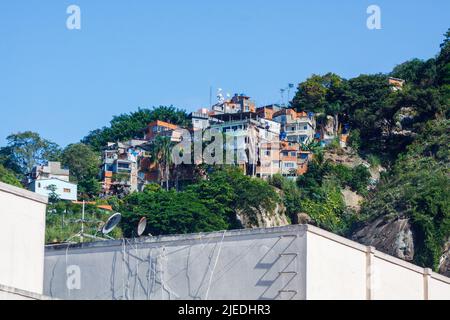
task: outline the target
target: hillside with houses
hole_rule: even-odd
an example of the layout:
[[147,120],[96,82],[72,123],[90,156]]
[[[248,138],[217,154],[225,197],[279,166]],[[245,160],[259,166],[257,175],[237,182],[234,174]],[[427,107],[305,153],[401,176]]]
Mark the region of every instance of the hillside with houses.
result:
[[413,59],[398,66],[389,74],[362,75],[347,80],[333,73],[314,75],[298,84],[295,96],[288,104],[257,105],[250,96],[243,93],[227,96],[218,89],[216,102],[190,113],[180,108],[165,106],[143,109],[114,117],[109,125],[91,132],[79,142],[62,148],[33,132],[14,133],[7,137],[8,144],[0,149],[0,180],[48,196],[51,202],[47,217],[47,243],[65,242],[74,231],[82,209],[86,206],[92,232],[97,232],[111,211],[121,212],[122,221],[114,236],[133,236],[137,223],[144,216],[148,222],[146,234],[162,235],[309,223],[368,245],[398,257],[449,275],[450,269],[449,141],[450,61],[449,30],[436,57],[426,60]]

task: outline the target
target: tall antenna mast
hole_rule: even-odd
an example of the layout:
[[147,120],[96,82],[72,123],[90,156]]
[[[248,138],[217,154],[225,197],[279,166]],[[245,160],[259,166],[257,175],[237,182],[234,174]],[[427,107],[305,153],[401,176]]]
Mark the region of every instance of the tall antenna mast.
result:
[[282,106],[285,106],[284,101],[284,95],[285,89],[280,89],[281,96],[282,102]]
[[211,109],[212,105],[212,88],[213,90],[212,86],[210,86],[209,99],[209,106]]

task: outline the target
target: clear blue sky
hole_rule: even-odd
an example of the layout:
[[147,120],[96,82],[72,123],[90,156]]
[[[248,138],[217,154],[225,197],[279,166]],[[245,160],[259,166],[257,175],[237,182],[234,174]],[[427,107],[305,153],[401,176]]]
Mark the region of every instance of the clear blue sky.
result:
[[[12,132],[31,130],[38,132],[44,137],[63,145],[78,141],[91,130],[107,125],[113,115],[155,105],[172,105],[192,111],[208,104],[210,86],[232,93],[243,92],[253,97],[259,105],[281,101],[279,89],[291,82],[297,84],[313,73],[335,72],[347,78],[364,73],[389,72],[395,65],[415,57],[427,59],[437,54],[444,33],[450,25],[450,1],[362,0],[277,0],[178,1],[170,0],[74,0],[70,1],[2,0],[0,4],[0,146],[5,144],[5,137]],[[382,30],[367,30],[366,25],[366,10],[369,4],[378,4],[382,11]],[[66,9],[72,3],[81,7],[81,31],[71,31],[66,28]]]

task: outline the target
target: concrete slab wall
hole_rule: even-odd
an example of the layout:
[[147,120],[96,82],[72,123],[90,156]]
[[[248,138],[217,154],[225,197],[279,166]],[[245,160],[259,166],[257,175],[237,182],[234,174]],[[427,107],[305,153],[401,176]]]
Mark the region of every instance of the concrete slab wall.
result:
[[371,247],[365,246],[312,226],[300,225],[277,228],[244,230],[204,234],[103,242],[71,246],[65,245],[47,247],[45,269],[45,295],[65,299],[213,299],[219,300],[236,299],[336,299],[340,300],[353,299],[450,299],[450,279],[380,252]]
[[11,287],[36,293],[42,293],[43,289],[44,259],[45,229],[45,220],[47,197],[41,196],[26,190],[11,186],[0,182],[0,256],[0,284]]
[[50,296],[65,299],[187,299],[217,300],[236,299],[305,299],[305,278],[300,276],[305,274],[306,248],[306,226],[290,226],[280,228],[253,230],[245,230],[194,235],[141,239],[136,241],[113,241],[73,246],[57,246],[47,247],[46,253],[45,284],[44,292]]

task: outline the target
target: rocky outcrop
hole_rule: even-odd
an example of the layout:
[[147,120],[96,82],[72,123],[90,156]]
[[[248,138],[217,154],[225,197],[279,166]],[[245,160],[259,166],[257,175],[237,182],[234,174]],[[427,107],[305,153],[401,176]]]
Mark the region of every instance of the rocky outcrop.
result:
[[450,277],[450,238],[449,238],[444,248],[442,257],[441,257],[439,265],[439,273],[440,273],[448,277]]
[[346,148],[330,149],[326,150],[324,156],[325,160],[328,160],[335,164],[341,164],[351,168],[355,167],[359,165],[363,165],[369,168],[370,166],[368,162],[363,159],[350,147],[344,147]]
[[284,205],[280,202],[276,204],[274,211],[268,212],[261,208],[254,209],[256,217],[250,218],[248,215],[241,211],[237,212],[237,217],[241,224],[243,228],[267,228],[290,225],[290,223],[286,215],[286,209]]
[[414,257],[414,243],[413,234],[409,220],[410,219],[396,218],[387,218],[381,217],[369,223],[354,233],[351,238],[353,240],[369,246],[373,246],[378,250],[397,257],[407,261],[412,261]]
[[353,191],[349,188],[346,188],[341,190],[342,195],[346,206],[357,213],[360,211],[361,207],[361,203],[363,202],[364,198],[357,193]]
[[292,222],[295,224],[314,224],[314,222],[308,214],[304,213],[298,213],[295,218],[295,221]]

